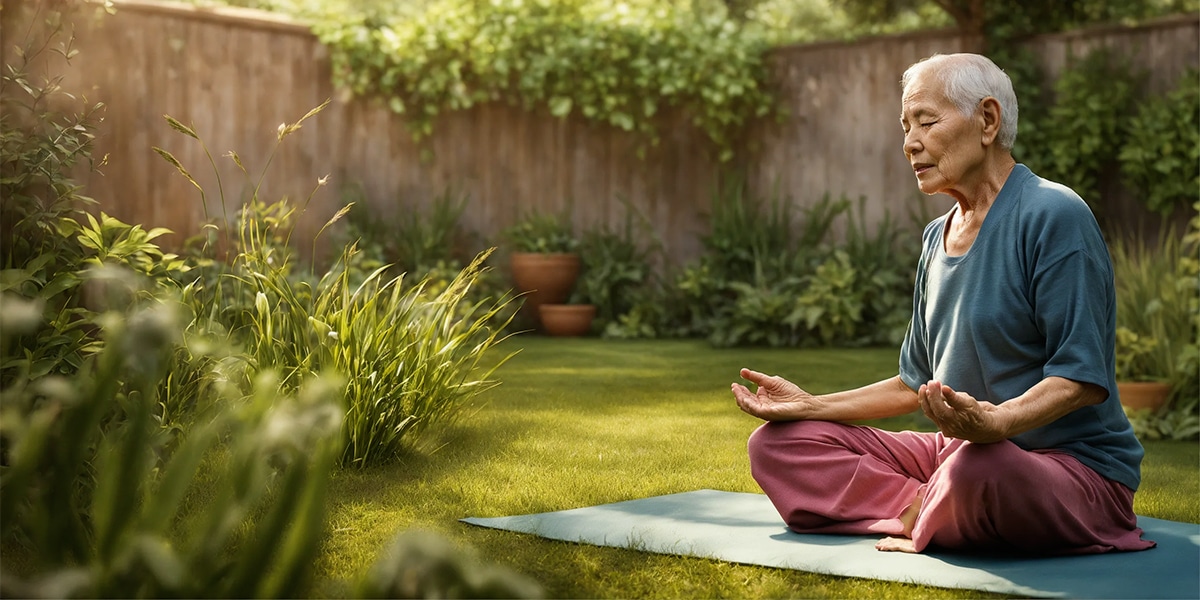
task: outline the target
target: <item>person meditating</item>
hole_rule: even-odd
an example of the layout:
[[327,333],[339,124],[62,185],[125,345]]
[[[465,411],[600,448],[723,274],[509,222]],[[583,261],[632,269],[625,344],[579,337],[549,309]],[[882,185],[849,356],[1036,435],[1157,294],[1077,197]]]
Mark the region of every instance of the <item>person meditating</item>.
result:
[[[857,389],[815,396],[782,378],[742,368],[741,377],[757,386],[755,392],[736,382],[730,387],[741,410],[767,421],[751,435],[748,444],[752,474],[791,530],[806,533],[883,534],[877,550],[919,552],[929,548],[1050,554],[1076,554],[1142,550],[1155,545],[1142,537],[1132,506],[1144,452],[1120,406],[1114,375],[1115,297],[1112,264],[1095,218],[1083,200],[1068,187],[1040,178],[1011,156],[1017,129],[1017,100],[1008,76],[986,57],[969,54],[935,55],[911,66],[901,78],[903,147],[923,194],[949,194],[955,206],[925,228],[915,284],[912,319],[900,352],[898,376]],[[934,422],[938,432],[891,432],[848,423],[911,413],[919,408]]]

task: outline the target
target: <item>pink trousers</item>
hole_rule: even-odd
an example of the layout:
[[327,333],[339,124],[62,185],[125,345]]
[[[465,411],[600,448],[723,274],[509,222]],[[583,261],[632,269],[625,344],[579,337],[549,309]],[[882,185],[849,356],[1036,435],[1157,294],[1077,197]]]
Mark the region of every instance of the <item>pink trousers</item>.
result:
[[911,534],[917,552],[931,546],[947,549],[1053,554],[1081,554],[1150,549],[1155,543],[1142,539],[1133,510],[1133,491],[1096,473],[1068,454],[1054,451],[1025,451],[1009,441],[990,444],[975,444],[933,433],[883,431],[873,428],[818,421],[768,422],[755,431],[748,442],[752,474],[792,530],[805,533],[905,535],[899,517],[919,495],[923,500]]

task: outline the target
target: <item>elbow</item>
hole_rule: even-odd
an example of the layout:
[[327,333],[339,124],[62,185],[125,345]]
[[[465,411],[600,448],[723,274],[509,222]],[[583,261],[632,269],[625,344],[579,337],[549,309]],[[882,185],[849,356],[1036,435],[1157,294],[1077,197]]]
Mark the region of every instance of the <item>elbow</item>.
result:
[[1081,383],[1081,388],[1077,396],[1079,405],[1081,406],[1090,406],[1100,404],[1107,400],[1110,394],[1107,389],[1099,385],[1091,383]]

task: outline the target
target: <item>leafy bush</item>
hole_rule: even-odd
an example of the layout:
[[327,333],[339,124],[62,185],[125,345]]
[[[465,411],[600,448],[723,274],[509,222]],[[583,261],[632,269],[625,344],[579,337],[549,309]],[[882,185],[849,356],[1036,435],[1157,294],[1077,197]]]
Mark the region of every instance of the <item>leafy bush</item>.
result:
[[360,186],[350,186],[343,191],[344,204],[356,206],[346,214],[346,228],[337,235],[340,245],[357,242],[361,251],[360,261],[365,255],[378,261],[374,266],[390,265],[402,273],[412,274],[429,268],[440,261],[449,262],[471,258],[461,256],[464,234],[460,224],[460,219],[468,204],[468,197],[449,188],[432,199],[425,211],[411,204],[396,202],[396,214],[385,217],[370,209],[365,194]]
[[314,31],[330,49],[336,84],[360,95],[382,97],[394,112],[405,114],[416,139],[430,134],[436,117],[447,110],[462,110],[483,102],[502,100],[530,109],[543,107],[558,118],[577,112],[586,118],[638,134],[653,145],[658,141],[658,114],[668,107],[676,107],[712,141],[722,159],[731,159],[737,132],[753,119],[771,112],[773,104],[766,82],[767,37],[738,26],[721,13],[694,11],[684,3],[611,3],[588,0],[525,1],[521,0],[439,0],[422,4],[423,11],[398,15],[327,14],[315,20]]
[[804,280],[803,292],[795,302],[796,307],[784,322],[790,325],[803,324],[806,331],[815,332],[822,344],[827,345],[852,338],[855,329],[862,318],[863,303],[861,287],[858,282],[858,270],[852,265],[848,254],[841,250],[835,250],[833,254],[818,266],[813,273]]
[[1151,211],[1167,215],[1181,205],[1188,206],[1200,201],[1200,99],[1200,72],[1193,68],[1180,78],[1175,89],[1165,96],[1148,99],[1140,105],[1126,127],[1129,133],[1127,140],[1120,145],[1119,158],[1122,173],[1129,185]]
[[803,210],[803,219],[797,219],[790,199],[777,195],[769,199],[749,198],[739,184],[734,183],[714,198],[711,216],[712,232],[703,238],[706,253],[700,260],[700,273],[708,273],[707,277],[697,280],[694,273],[686,273],[679,283],[687,295],[694,320],[692,326],[717,346],[760,344],[794,346],[812,342],[805,333],[809,330],[795,313],[808,280],[830,251],[825,241],[832,223],[850,207],[846,200],[833,201],[829,196]]
[[1101,177],[1117,167],[1117,149],[1126,143],[1128,132],[1122,123],[1133,111],[1141,76],[1133,74],[1127,60],[1116,57],[1105,48],[1092,52],[1063,71],[1054,85],[1054,102],[1047,112],[1046,118],[1029,131],[1037,138],[1035,143],[1026,142],[1024,148],[1041,153],[1019,157],[1040,175],[1070,187],[1095,209],[1098,205]]
[[915,272],[921,249],[920,230],[933,219],[927,202],[921,201],[910,205],[906,227],[901,225],[886,208],[873,231],[868,230],[865,198],[861,198],[857,210],[848,210],[845,242],[841,247],[848,256],[849,262],[859,273],[856,287],[861,294],[862,312],[853,336],[857,343],[898,345],[902,342],[912,315],[912,303]]
[[642,233],[654,240],[654,233],[647,220],[626,202],[626,215],[619,230],[606,225],[589,229],[584,233],[579,248],[582,264],[582,271],[576,285],[572,302],[593,304],[597,306],[596,327],[602,331],[632,310],[636,303],[638,294],[653,283],[653,253],[661,248],[661,244],[647,244],[642,242]]
[[[911,313],[913,274],[920,247],[918,234],[901,226],[886,212],[872,231],[866,224],[865,199],[855,212],[849,200],[826,197],[801,211],[794,208],[790,200],[782,197],[754,198],[735,180],[713,195],[709,220],[713,228],[703,239],[704,255],[661,281],[649,280],[631,291],[632,306],[605,329],[608,337],[705,337],[715,346],[756,345],[782,346],[823,345],[898,344],[904,335]],[[836,223],[846,217],[845,239],[839,245],[826,239]],[[929,219],[923,203],[918,210],[910,211],[910,219],[919,226]]]
[[[15,8],[17,17],[6,25],[15,31],[15,22],[29,23],[0,76],[0,266],[0,292],[33,301],[45,317],[36,331],[9,339],[17,348],[0,365],[0,386],[21,377],[36,379],[48,374],[71,375],[103,344],[95,334],[98,314],[110,299],[98,293],[103,266],[121,266],[146,276],[152,285],[142,294],[176,288],[166,276],[180,275],[189,268],[176,255],[163,252],[153,241],[169,231],[160,228],[147,231],[138,225],[128,225],[100,211],[99,218],[84,211],[94,205],[70,176],[75,167],[86,164],[95,169],[105,162],[92,160],[94,130],[100,121],[104,105],[82,102],[60,87],[62,76],[50,74],[76,55],[73,34],[65,29],[60,3],[39,3]],[[32,71],[35,65],[42,65],[48,73],[37,77]]]
[[8,56],[15,56],[0,75],[0,269],[0,290],[36,300],[38,309],[51,317],[48,327],[39,327],[36,335],[12,341],[22,345],[25,352],[0,366],[0,382],[11,382],[18,361],[30,375],[73,372],[81,366],[85,349],[95,341],[87,332],[88,311],[80,305],[78,289],[86,251],[70,234],[79,231],[80,206],[90,203],[71,178],[71,172],[79,163],[90,163],[95,126],[100,122],[103,105],[68,101],[70,95],[60,87],[62,76],[37,76],[31,72],[38,61],[46,61],[48,71],[56,60],[51,51],[66,62],[74,55],[72,34],[64,31],[61,16],[52,10],[44,15],[38,6],[34,14],[26,16],[33,25]]
[[[687,298],[692,321],[691,328],[709,338],[710,342],[720,346],[755,342],[741,339],[745,332],[754,331],[763,325],[751,312],[754,305],[761,304],[765,308],[771,304],[770,296],[780,295],[769,290],[793,283],[808,272],[811,264],[824,250],[823,241],[835,217],[846,209],[846,202],[834,202],[827,197],[806,210],[798,234],[795,214],[791,199],[778,195],[766,199],[749,197],[741,183],[734,180],[713,196],[709,218],[712,229],[702,240],[705,250],[697,268],[685,269],[678,283]],[[748,297],[758,293],[766,294],[768,298],[752,299]],[[798,341],[792,340],[785,345],[794,345]]]

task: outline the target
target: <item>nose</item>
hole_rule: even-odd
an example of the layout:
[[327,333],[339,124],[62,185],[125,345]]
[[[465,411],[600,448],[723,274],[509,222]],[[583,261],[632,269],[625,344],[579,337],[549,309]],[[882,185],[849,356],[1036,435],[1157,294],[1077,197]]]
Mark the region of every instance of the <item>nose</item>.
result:
[[910,157],[921,149],[922,145],[919,138],[919,127],[914,127],[905,133],[903,147],[904,152],[907,157]]

